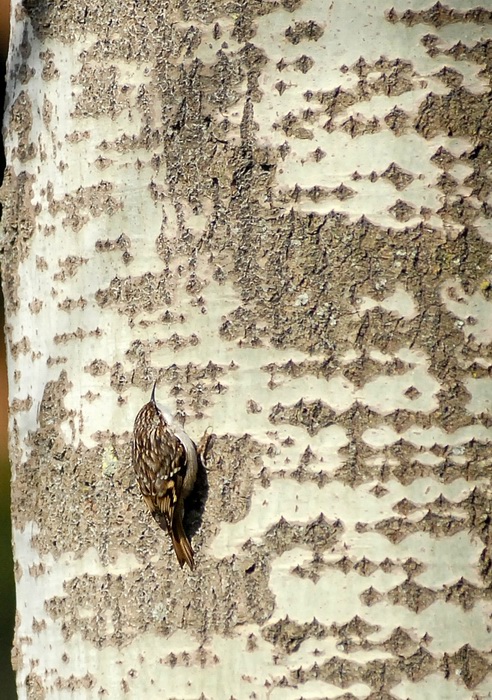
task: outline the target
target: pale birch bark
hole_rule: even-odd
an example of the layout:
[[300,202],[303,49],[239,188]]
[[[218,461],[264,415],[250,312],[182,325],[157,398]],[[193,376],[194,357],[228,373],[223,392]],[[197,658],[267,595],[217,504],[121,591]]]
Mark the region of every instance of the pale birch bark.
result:
[[[20,698],[368,698],[490,698],[490,588],[491,296],[490,261],[491,13],[456,0],[451,8],[414,1],[293,0],[232,3],[216,0],[56,3],[14,0],[5,127],[8,169],[4,189],[3,283],[6,302],[11,417],[12,497],[18,605],[14,652]],[[167,538],[152,521],[135,486],[130,460],[131,423],[157,377],[160,399],[186,418],[186,429],[197,442],[208,428],[216,435],[187,521],[198,563],[195,573],[179,570]]]

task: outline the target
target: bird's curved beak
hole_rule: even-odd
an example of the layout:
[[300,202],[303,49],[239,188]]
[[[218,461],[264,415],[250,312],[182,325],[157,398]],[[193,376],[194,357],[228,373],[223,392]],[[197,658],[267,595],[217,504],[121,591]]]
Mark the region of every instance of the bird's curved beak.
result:
[[154,383],[151,395],[151,402],[155,404],[156,404],[155,396],[155,392],[157,383],[157,378]]

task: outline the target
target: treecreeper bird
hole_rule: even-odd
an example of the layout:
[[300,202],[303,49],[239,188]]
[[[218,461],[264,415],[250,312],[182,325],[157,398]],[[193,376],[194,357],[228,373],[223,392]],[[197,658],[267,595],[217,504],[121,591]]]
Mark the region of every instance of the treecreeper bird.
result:
[[170,536],[181,569],[185,562],[192,571],[194,567],[194,554],[188,538],[183,527],[184,501],[191,492],[195,483],[198,467],[197,451],[195,445],[189,436],[180,428],[174,425],[171,416],[155,401],[155,381],[150,401],[141,408],[136,417],[134,425],[132,451],[133,465],[142,495],[153,516],[161,526],[163,521]]

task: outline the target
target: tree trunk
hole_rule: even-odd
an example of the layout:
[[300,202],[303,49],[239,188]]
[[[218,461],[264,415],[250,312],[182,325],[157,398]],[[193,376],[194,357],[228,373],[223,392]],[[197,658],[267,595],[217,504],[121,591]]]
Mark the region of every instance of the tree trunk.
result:
[[[468,699],[490,697],[490,589],[491,296],[490,253],[491,68],[489,42],[492,13],[457,1],[454,7],[399,3],[304,0],[229,3],[209,0],[128,3],[14,1],[5,126],[7,169],[3,190],[3,275],[9,367],[13,529],[17,587],[17,621],[13,653],[20,698],[272,698]],[[212,432],[185,523],[195,551],[196,571],[179,570],[167,536],[153,521],[136,487],[130,452],[132,423],[156,379],[158,398],[180,416],[195,442]]]

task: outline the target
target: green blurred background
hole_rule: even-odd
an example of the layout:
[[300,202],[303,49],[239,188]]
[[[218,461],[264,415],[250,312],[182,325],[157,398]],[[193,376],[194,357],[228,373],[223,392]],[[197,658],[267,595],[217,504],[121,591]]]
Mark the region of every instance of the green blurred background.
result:
[[[16,700],[15,680],[11,665],[11,650],[15,609],[15,604],[10,517],[10,474],[7,450],[7,427],[8,405],[7,378],[5,362],[5,347],[2,337],[0,357],[0,422],[1,426],[0,437],[0,599],[1,603],[0,608],[0,677],[2,681],[2,687],[0,693],[2,700]],[[3,330],[3,307],[0,312]]]
[[[6,366],[5,361],[5,347],[3,336],[0,345],[0,602],[0,677],[2,681],[0,696],[3,700],[16,700],[15,680],[11,665],[11,650],[15,609],[15,603],[10,518],[10,475],[7,447],[8,397]],[[8,47],[9,23],[9,0],[0,0],[0,69],[2,78],[0,81],[1,103],[3,107],[5,96],[5,85],[3,80]],[[0,173],[3,173],[4,165],[3,146],[0,150]],[[3,307],[3,302],[0,307],[2,335],[4,326]]]

